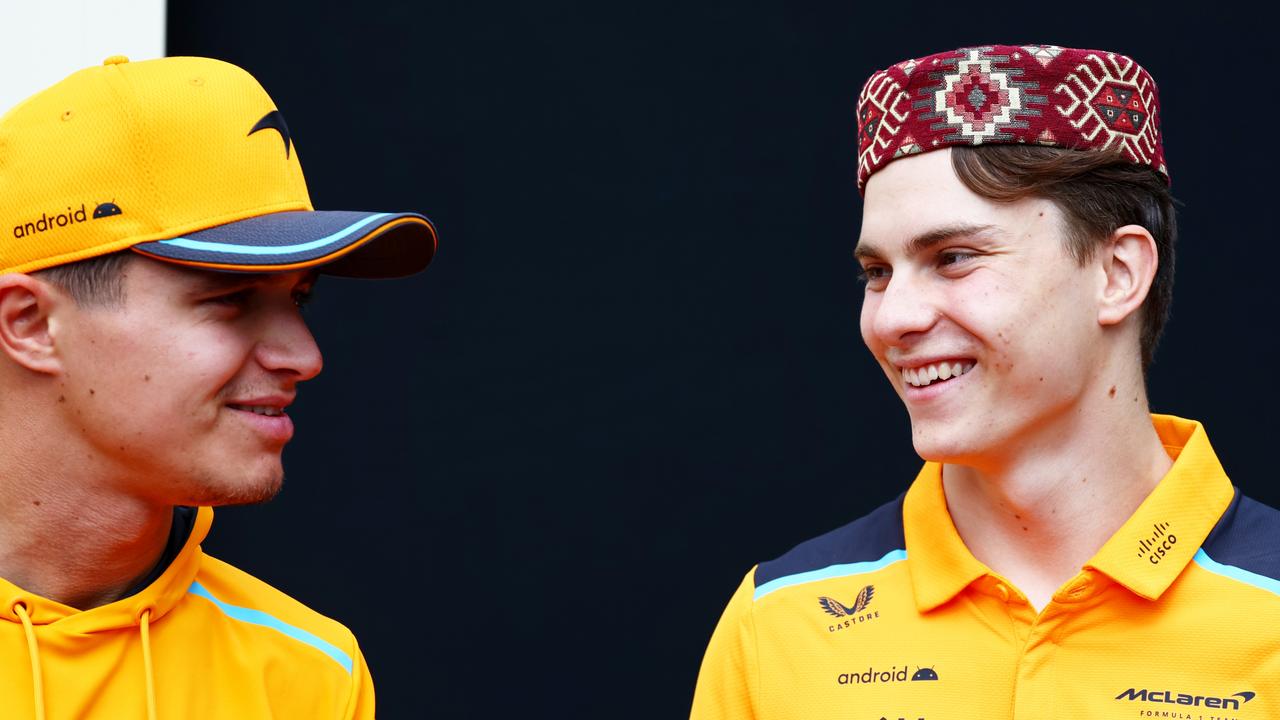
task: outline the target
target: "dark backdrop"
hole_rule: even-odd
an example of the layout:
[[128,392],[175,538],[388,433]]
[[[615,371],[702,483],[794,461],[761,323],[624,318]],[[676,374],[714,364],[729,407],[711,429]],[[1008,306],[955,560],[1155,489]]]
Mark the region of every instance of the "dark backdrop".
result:
[[383,718],[674,718],[686,714],[702,649],[728,596],[752,564],[863,513],[901,492],[917,470],[905,413],[857,337],[858,286],[851,257],[861,210],[855,187],[855,100],[866,75],[893,62],[964,44],[1042,42],[1117,50],[1137,57],[1160,82],[1174,190],[1184,202],[1175,313],[1151,379],[1153,408],[1203,420],[1236,483],[1258,498],[1280,505],[1270,459],[1276,384],[1269,381],[1277,282],[1272,121],[1278,112],[1271,31],[1214,2],[1217,14],[1173,15],[1132,4],[794,3],[429,3],[388,0],[354,3],[172,0],[168,52],[214,56],[240,64],[262,80],[290,122],[317,206],[330,209],[422,210],[440,225],[441,251],[426,274],[398,282],[325,281],[309,313],[326,358],[326,372],[301,392],[284,494],[266,507],[222,510],[207,547],[353,628],[374,671]]

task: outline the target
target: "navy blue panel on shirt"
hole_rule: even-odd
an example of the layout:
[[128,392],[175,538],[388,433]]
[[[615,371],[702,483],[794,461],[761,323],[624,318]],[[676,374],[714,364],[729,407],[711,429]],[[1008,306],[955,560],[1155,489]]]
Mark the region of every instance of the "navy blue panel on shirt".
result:
[[903,525],[903,505],[905,494],[864,516],[842,527],[802,543],[776,559],[760,563],[753,578],[757,587],[776,579],[840,564],[881,560],[888,552],[905,548]]
[[1280,580],[1280,511],[1244,496],[1237,488],[1232,502],[1201,547],[1217,563],[1233,566],[1270,578]]

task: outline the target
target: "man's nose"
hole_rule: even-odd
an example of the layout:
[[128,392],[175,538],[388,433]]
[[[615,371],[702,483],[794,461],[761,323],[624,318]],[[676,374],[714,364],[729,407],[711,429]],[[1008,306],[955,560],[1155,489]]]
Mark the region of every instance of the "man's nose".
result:
[[897,271],[890,279],[874,308],[871,326],[878,339],[886,345],[899,345],[910,340],[913,335],[926,332],[937,322],[939,311],[938,300],[934,289],[927,279],[909,271]]
[[291,303],[272,311],[268,316],[262,330],[262,337],[256,349],[257,361],[268,370],[291,374],[296,382],[308,380],[318,375],[323,367],[322,354],[298,308]]

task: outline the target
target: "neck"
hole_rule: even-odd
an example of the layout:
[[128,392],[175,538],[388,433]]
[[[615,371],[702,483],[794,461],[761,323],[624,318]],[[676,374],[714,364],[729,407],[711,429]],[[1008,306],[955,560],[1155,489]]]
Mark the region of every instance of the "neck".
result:
[[1001,456],[978,465],[943,465],[943,481],[948,507],[961,538],[977,559],[1018,586],[1037,610],[1045,606],[1059,587],[1079,572],[1081,568],[1127,520],[1173,465],[1150,421],[1141,379],[1112,396],[1109,387],[1098,394],[1101,400],[1061,418],[1033,435],[1001,450]]
[[[74,434],[36,425],[40,422],[29,417],[21,421],[0,423],[0,546],[0,576],[25,590],[75,608],[88,609],[116,601],[156,566],[167,542],[173,515],[172,507],[148,503],[112,488],[129,487],[93,462],[94,451],[77,443]],[[57,447],[46,447],[45,438],[58,438]]]

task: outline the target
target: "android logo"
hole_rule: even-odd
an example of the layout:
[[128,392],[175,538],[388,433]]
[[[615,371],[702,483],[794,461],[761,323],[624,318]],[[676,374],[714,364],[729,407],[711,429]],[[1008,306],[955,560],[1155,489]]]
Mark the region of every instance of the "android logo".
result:
[[938,675],[933,668],[918,668],[916,672],[912,675],[911,681],[935,681],[939,679]]
[[98,205],[95,209],[92,216],[93,220],[122,214],[121,208],[113,202],[105,202]]

